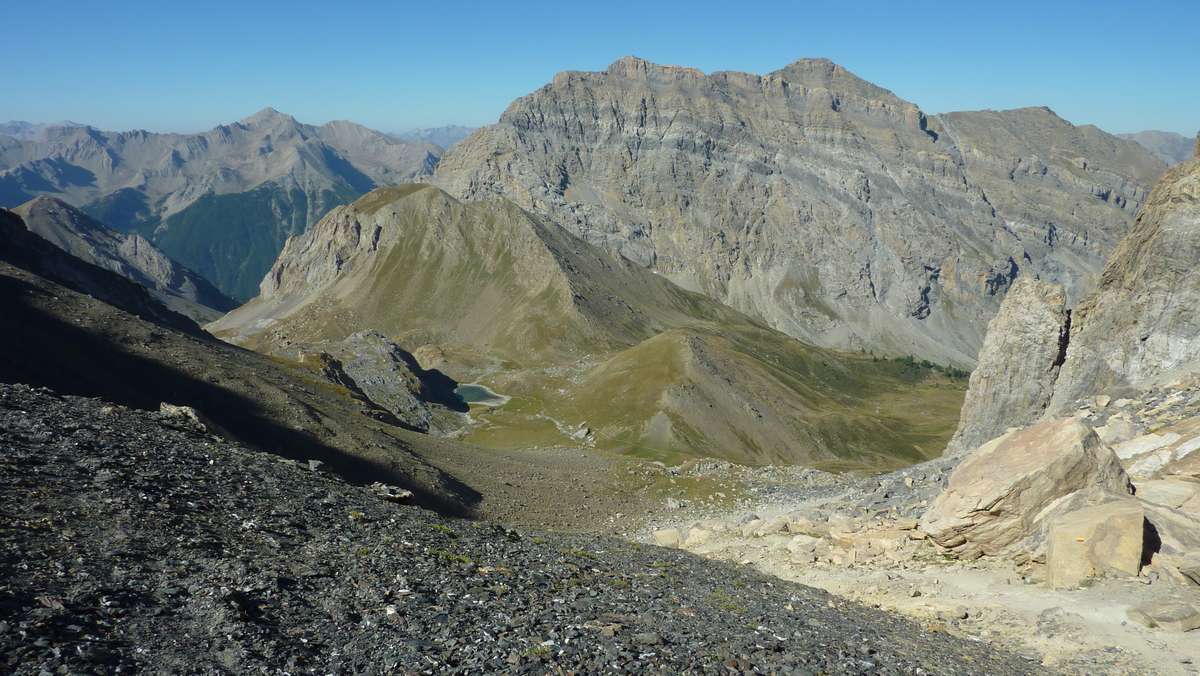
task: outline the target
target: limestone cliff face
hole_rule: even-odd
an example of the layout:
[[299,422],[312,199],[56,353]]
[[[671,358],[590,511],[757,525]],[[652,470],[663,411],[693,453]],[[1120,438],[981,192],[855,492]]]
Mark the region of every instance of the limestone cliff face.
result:
[[1002,304],[999,312],[989,324],[987,336],[980,351],[978,365],[972,373],[958,428],[948,448],[949,453],[968,451],[1002,434],[1009,428],[1030,425],[1040,418],[1048,405],[1065,356],[1071,314],[1066,305],[1066,293],[1060,285],[1024,277],[1015,283]]
[[1130,234],[1121,242],[1105,269],[1097,290],[1080,305],[1071,334],[1066,363],[1056,386],[1052,408],[1065,411],[1080,397],[1124,387],[1144,388],[1200,369],[1200,271],[1196,268],[1200,257],[1200,156],[1171,169],[1156,186]]
[[478,131],[443,157],[433,180],[461,199],[501,194],[587,239],[805,340],[822,345],[919,355],[943,362],[973,365],[987,323],[1015,278],[1034,275],[1064,283],[1072,296],[1087,290],[1164,165],[1138,145],[1090,128],[1076,128],[1042,109],[928,116],[917,107],[825,60],[803,60],[764,76],[723,71],[711,74],[624,57],[602,72],[561,72],[550,84],[512,104],[497,124]]

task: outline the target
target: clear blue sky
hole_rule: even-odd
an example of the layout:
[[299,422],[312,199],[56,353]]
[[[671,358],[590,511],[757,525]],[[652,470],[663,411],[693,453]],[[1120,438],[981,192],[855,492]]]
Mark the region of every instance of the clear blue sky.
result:
[[0,12],[4,27],[0,120],[76,120],[104,128],[196,131],[245,116],[269,104],[313,124],[341,118],[388,130],[453,123],[477,125],[494,121],[512,99],[536,89],[562,69],[598,70],[624,54],[703,69],[769,72],[801,57],[827,57],[930,111],[1048,105],[1065,118],[1119,132],[1151,128],[1195,134],[1200,125],[1200,0],[1128,2],[982,1],[926,2],[665,2],[585,1],[465,3],[448,0],[413,2],[175,2],[78,2],[11,0]]

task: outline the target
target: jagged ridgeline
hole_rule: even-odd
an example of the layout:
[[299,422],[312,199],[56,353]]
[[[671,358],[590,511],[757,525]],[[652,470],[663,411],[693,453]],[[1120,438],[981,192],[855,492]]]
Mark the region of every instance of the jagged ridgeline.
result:
[[434,181],[459,198],[502,195],[585,238],[808,342],[843,349],[868,349],[972,367],[987,323],[1017,276],[1035,276],[1064,284],[1073,302],[1093,288],[1105,258],[1129,228],[1150,187],[1167,166],[1139,144],[1088,126],[1074,126],[1043,107],[928,115],[917,106],[825,59],[803,59],[769,74],[700,71],[627,57],[598,72],[562,72],[545,86],[513,102],[497,122],[456,145],[439,161]]
[[408,185],[375,190],[352,204],[336,208],[304,234],[290,239],[261,285],[259,297],[207,327],[218,336],[263,351],[287,353],[300,345],[339,340],[361,330],[377,329],[416,353],[444,355],[444,369],[461,379],[484,373],[514,399],[467,438],[483,445],[508,447],[563,443],[562,429],[587,425],[599,446],[650,455],[679,454],[722,457],[755,463],[806,463],[842,467],[889,467],[937,455],[952,432],[963,385],[913,363],[846,354],[805,345],[703,295],[684,290],[662,276],[593,245],[501,198],[461,203],[433,185]]

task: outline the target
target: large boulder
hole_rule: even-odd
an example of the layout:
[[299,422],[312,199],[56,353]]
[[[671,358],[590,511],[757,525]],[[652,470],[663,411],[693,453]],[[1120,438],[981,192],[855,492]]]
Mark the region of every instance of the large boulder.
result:
[[1200,604],[1196,604],[1180,599],[1168,599],[1159,601],[1151,602],[1130,610],[1126,613],[1130,619],[1140,624],[1153,628],[1160,628],[1170,631],[1185,632],[1200,628]]
[[1146,525],[1145,510],[1140,502],[1132,497],[1089,507],[1059,516],[1050,523],[1047,552],[1047,581],[1053,588],[1076,588],[1087,579],[1104,576],[1137,576],[1144,561]]
[[1021,278],[1013,286],[1005,298],[997,315],[989,324],[986,338],[980,351],[978,364],[970,376],[969,389],[963,405],[958,428],[948,447],[949,454],[964,452],[1002,434],[1011,427],[1023,427],[1039,420],[1051,399],[1053,388],[1065,355],[1071,315],[1067,307],[1067,296],[1062,286],[1032,278]]
[[1023,429],[1011,431],[979,447],[962,462],[950,477],[946,488],[935,500],[920,522],[920,527],[937,544],[955,555],[970,558],[986,555],[1012,554],[1019,550],[1018,544],[1036,531],[1035,526],[1045,509],[1071,493],[1093,487],[1119,494],[1132,494],[1130,481],[1113,451],[1102,443],[1092,428],[1080,419],[1067,418],[1047,421]]

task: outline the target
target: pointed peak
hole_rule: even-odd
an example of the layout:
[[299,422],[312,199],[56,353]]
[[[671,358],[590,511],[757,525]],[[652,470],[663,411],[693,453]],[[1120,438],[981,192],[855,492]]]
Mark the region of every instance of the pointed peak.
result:
[[769,78],[779,78],[791,83],[814,89],[825,89],[838,92],[851,93],[871,99],[908,103],[891,91],[865,79],[837,63],[827,58],[801,58],[768,75]]
[[76,208],[65,201],[57,197],[43,194],[35,197],[22,206],[37,206],[41,207],[52,206],[74,210]]
[[814,71],[832,73],[840,71],[847,72],[843,67],[828,58],[820,57],[807,57],[797,59],[781,69],[782,72],[793,71]]
[[252,115],[238,121],[241,125],[253,127],[279,123],[298,123],[293,116],[283,113],[271,107],[266,107]]

